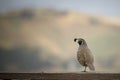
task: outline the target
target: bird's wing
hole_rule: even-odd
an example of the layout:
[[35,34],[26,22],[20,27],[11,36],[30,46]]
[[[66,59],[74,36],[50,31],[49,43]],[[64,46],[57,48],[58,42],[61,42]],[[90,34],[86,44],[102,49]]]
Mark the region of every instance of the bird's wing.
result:
[[84,54],[85,58],[85,61],[88,63],[93,63],[94,62],[94,58],[90,50],[88,49],[86,49]]
[[84,50],[86,51],[84,54],[86,64],[87,64],[90,70],[95,70],[95,68],[93,64],[94,60],[94,58],[90,50],[88,49]]

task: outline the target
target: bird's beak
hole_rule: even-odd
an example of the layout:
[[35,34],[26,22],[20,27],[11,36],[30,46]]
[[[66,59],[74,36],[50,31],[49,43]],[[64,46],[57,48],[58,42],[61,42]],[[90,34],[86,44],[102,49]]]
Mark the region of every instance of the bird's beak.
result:
[[75,37],[74,42],[77,42],[75,41],[79,39],[76,38]]

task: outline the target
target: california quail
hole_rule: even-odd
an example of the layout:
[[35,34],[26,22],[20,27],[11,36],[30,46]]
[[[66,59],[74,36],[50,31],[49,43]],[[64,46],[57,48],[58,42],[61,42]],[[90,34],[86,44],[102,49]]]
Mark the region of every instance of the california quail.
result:
[[84,72],[86,72],[86,67],[90,68],[89,69],[94,71],[95,69],[94,64],[93,66],[94,58],[90,50],[87,45],[86,41],[84,39],[80,38],[75,38],[74,40],[76,43],[76,40],[79,45],[79,47],[77,53],[77,58],[80,64],[85,67]]

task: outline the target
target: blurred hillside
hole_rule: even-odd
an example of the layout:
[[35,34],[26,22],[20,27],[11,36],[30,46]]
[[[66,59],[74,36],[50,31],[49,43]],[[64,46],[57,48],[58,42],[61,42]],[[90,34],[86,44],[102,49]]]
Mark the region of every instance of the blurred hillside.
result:
[[85,38],[87,42],[89,47],[92,51],[95,56],[95,60],[96,70],[99,71],[120,71],[119,68],[120,67],[119,58],[120,54],[119,53],[120,47],[119,42],[120,44],[120,18],[115,18],[107,16],[93,15],[72,11],[60,11],[52,9],[47,9],[33,10],[25,9],[27,10],[15,11],[7,13],[1,13],[0,16],[0,56],[1,54],[0,63],[0,71],[17,72],[21,72],[19,71],[26,72],[37,72],[44,71],[51,72],[49,71],[55,72],[59,71],[64,72],[78,71],[79,72],[81,67],[77,61],[76,58],[76,53],[78,45],[77,44],[73,42],[73,39],[77,37]]

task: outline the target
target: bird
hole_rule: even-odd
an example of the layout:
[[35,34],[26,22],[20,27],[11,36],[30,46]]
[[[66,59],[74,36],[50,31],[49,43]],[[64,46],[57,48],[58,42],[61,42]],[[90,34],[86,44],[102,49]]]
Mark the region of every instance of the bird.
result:
[[74,42],[77,42],[79,45],[77,53],[77,59],[80,64],[85,67],[83,72],[87,72],[86,71],[87,66],[91,71],[95,71],[95,68],[93,62],[94,64],[94,57],[87,45],[86,41],[84,39],[80,38],[76,38],[75,37]]

